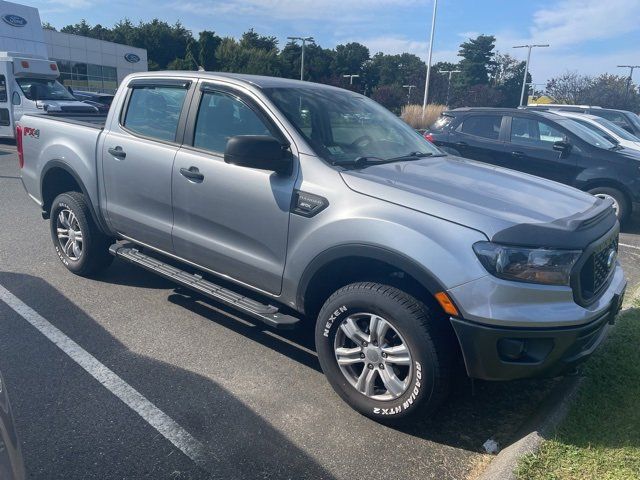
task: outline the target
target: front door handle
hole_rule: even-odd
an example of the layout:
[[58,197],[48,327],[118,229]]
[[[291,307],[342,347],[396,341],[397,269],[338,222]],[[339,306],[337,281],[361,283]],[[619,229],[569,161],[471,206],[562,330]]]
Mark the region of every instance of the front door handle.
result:
[[113,156],[120,159],[124,159],[126,156],[126,152],[124,152],[121,146],[117,146],[108,149],[108,152]]
[[192,166],[188,168],[180,168],[180,174],[186,178],[190,180],[198,183],[204,181],[204,174],[200,173],[197,167]]
[[455,144],[460,147],[465,147],[469,145],[467,143],[463,141],[460,141]]
[[519,157],[523,157],[526,155],[523,152],[519,151],[512,151],[511,154],[516,157],[521,158]]

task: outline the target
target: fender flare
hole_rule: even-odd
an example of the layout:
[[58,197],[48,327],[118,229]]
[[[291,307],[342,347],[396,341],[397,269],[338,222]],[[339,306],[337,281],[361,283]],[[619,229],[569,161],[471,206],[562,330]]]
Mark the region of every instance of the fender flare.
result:
[[446,289],[432,272],[409,257],[399,252],[375,245],[365,244],[346,244],[329,248],[316,256],[306,267],[298,283],[298,288],[296,294],[296,301],[297,307],[301,312],[305,312],[305,298],[312,279],[323,267],[336,260],[356,257],[381,261],[404,272],[412,277],[424,287],[432,295]]
[[86,198],[90,213],[95,223],[102,232],[106,234],[109,230],[107,229],[105,224],[97,214],[87,190],[84,184],[77,173],[66,163],[60,160],[51,160],[46,164],[41,173],[40,178],[40,192],[43,199],[42,215],[44,219],[49,219],[49,212],[47,208],[51,206],[44,203],[44,195],[41,194],[44,190],[44,181],[48,172],[54,168],[58,168],[63,170],[71,176],[79,186],[82,193]]

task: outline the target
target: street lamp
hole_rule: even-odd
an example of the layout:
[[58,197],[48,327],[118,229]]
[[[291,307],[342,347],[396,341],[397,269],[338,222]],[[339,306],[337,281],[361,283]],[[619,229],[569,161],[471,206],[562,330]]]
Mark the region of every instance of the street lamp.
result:
[[290,40],[293,42],[300,40],[302,43],[301,64],[300,79],[300,80],[304,80],[304,62],[305,48],[306,42],[315,43],[315,42],[314,38],[310,36],[306,37],[300,37],[290,36],[286,38]]
[[451,80],[453,72],[454,73],[461,73],[461,70],[441,70],[437,73],[446,74],[448,74],[447,92],[445,105],[449,106],[450,86]]
[[527,82],[527,76],[530,59],[531,53],[532,48],[536,48],[537,47],[541,48],[545,47],[549,47],[549,44],[530,44],[524,45],[513,46],[513,48],[527,48],[528,52],[526,61],[525,66],[523,82],[520,100],[520,107],[524,106],[523,105],[523,99]]
[[625,96],[628,97],[628,95],[630,87],[632,80],[632,76],[635,68],[640,68],[640,65],[618,65],[617,68],[629,68],[629,75],[627,81],[626,92]]
[[430,74],[432,58],[433,44],[435,30],[435,26],[437,7],[437,0],[434,0],[434,3],[432,17],[432,24],[431,29],[429,49],[428,58],[426,79],[422,113],[422,120],[424,120],[427,103],[428,99],[429,85]]
[[403,88],[407,88],[408,89],[407,104],[408,105],[410,104],[411,92],[413,88],[416,88],[416,85],[403,85]]
[[343,76],[344,78],[348,78],[350,79],[349,83],[351,84],[349,85],[353,85],[353,80],[354,78],[358,78],[361,76],[357,74],[344,74]]

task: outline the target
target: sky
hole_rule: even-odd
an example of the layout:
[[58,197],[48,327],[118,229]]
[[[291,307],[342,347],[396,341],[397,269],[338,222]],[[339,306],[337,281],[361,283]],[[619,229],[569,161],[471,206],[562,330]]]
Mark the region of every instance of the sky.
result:
[[[41,19],[58,28],[85,19],[91,24],[110,26],[125,17],[135,21],[156,18],[172,23],[178,20],[195,34],[202,30],[214,30],[218,35],[238,37],[250,28],[263,35],[276,36],[283,47],[287,36],[312,36],[326,49],[345,42],[357,41],[369,47],[372,55],[377,52],[394,53],[407,52],[415,54],[426,60],[433,5],[433,0],[130,0],[55,0],[27,1],[13,0],[39,8]],[[457,61],[458,44],[481,33],[495,35],[497,50],[525,60],[526,49],[511,49],[514,45],[530,43],[550,44],[550,48],[533,50],[530,69],[534,83],[544,83],[550,78],[568,71],[576,71],[582,74],[618,73],[627,75],[628,70],[615,67],[620,64],[640,64],[640,0],[439,0],[432,61]]]

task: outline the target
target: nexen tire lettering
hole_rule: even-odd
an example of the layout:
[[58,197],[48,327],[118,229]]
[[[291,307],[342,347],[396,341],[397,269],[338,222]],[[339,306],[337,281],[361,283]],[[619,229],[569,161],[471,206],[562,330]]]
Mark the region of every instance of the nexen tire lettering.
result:
[[421,365],[419,362],[415,362],[416,372],[416,381],[412,392],[408,399],[400,405],[394,407],[388,408],[380,408],[376,407],[372,410],[374,414],[383,415],[394,415],[400,413],[404,410],[407,410],[414,402],[420,392],[422,374],[421,369]]
[[343,313],[347,310],[347,306],[341,306],[332,313],[332,314],[326,322],[324,332],[323,331],[324,337],[328,338],[329,334],[329,331],[331,327],[339,315]]

